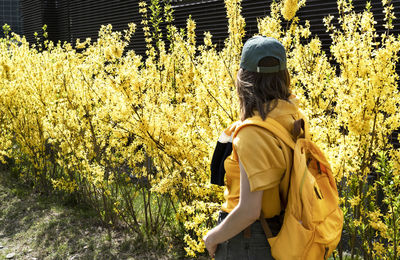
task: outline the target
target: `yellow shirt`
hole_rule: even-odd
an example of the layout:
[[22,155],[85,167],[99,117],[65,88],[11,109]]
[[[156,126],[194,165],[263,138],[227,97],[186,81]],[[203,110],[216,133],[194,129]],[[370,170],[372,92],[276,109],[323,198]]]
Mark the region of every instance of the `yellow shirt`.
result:
[[[233,141],[233,145],[239,159],[243,165],[249,179],[250,187],[250,191],[256,191],[263,190],[262,209],[265,217],[270,218],[279,214],[286,204],[289,178],[293,157],[293,152],[290,147],[267,130],[258,126],[246,126],[240,130]],[[232,153],[225,161],[224,165],[226,173],[226,189],[224,195],[226,200],[221,209],[226,212],[232,211],[237,205],[239,201],[240,191],[240,172],[238,160]],[[277,121],[291,133],[293,128],[294,121],[304,117],[300,112],[295,104],[295,100],[291,98],[290,102],[282,100],[277,100],[277,106],[267,115]],[[256,111],[254,117],[260,117]],[[308,135],[308,131],[306,126],[306,135]]]

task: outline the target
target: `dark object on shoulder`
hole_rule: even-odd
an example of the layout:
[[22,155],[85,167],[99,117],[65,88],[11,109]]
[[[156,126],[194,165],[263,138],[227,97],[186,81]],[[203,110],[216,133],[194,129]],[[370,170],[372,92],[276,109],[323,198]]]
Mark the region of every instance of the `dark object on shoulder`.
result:
[[232,153],[232,142],[229,142],[229,141],[225,143],[218,141],[214,151],[211,163],[211,183],[214,184],[221,186],[224,186],[224,179],[225,173],[224,162],[227,157]]

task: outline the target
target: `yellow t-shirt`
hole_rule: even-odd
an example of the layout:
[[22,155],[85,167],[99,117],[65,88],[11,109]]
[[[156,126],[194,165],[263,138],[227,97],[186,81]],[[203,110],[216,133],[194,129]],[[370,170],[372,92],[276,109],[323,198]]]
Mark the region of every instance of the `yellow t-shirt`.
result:
[[[238,157],[238,158],[232,154],[225,160],[224,165],[226,173],[226,189],[224,195],[226,201],[222,206],[222,210],[226,212],[232,211],[237,205],[239,201],[240,191],[240,172],[238,160],[241,161],[249,179],[250,187],[250,191],[258,191],[263,190],[262,209],[265,217],[270,218],[279,214],[286,204],[289,178],[293,157],[293,152],[290,147],[267,130],[258,126],[246,126],[241,129],[233,141],[233,145]],[[298,109],[294,100],[290,102],[278,99],[276,107],[267,115],[277,121],[290,132],[292,132],[294,121],[304,117]],[[260,118],[256,111],[254,116]],[[308,131],[306,126],[306,135],[308,135]]]

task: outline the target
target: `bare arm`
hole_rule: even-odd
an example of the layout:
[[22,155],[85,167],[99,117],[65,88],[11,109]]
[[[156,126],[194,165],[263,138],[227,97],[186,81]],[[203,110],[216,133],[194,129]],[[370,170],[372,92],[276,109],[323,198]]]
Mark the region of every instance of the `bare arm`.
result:
[[215,252],[218,244],[223,242],[235,236],[259,218],[260,215],[263,191],[257,191],[251,192],[248,178],[243,166],[239,161],[240,169],[240,196],[239,203],[225,219],[225,220],[208,232],[206,236],[203,238],[207,249],[209,252],[211,257],[214,257]]

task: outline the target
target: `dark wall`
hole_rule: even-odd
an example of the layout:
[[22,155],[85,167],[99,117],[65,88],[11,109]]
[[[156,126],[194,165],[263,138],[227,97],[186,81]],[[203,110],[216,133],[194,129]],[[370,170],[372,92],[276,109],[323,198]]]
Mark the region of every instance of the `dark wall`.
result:
[[[19,0],[0,0],[0,30],[2,31],[1,27],[5,24],[6,24],[10,25],[13,32],[20,34],[22,33],[22,24],[21,13],[20,9]],[[3,34],[1,33],[0,33],[1,36]]]
[[[137,24],[137,30],[129,47],[134,49],[138,54],[144,54],[145,47],[140,15],[137,0],[114,0],[110,1],[104,0],[21,0],[24,28],[23,32],[30,42],[34,42],[33,33],[40,30],[45,22],[48,26],[49,39],[73,42],[78,38],[85,39],[86,37],[97,38],[98,31],[101,25],[111,23],[116,31],[126,29],[128,23],[133,22]],[[204,31],[210,31],[213,36],[213,42],[222,45],[227,35],[227,22],[224,0],[173,0],[172,5],[174,10],[175,24],[180,28],[185,28],[186,22],[189,15],[196,21],[197,27],[196,33],[200,43]],[[306,7],[301,8],[297,14],[301,21],[309,20],[312,32],[318,34],[323,43],[323,47],[327,50],[330,40],[321,19],[329,14],[337,16],[337,6],[336,1],[328,0],[308,0]],[[246,22],[247,38],[257,32],[257,18],[262,17],[268,14],[271,0],[242,0],[242,12]],[[379,26],[383,18],[382,7],[380,1],[372,1],[372,10],[378,23],[378,32],[383,32],[384,28]],[[356,12],[365,8],[365,0],[353,0]],[[395,13],[398,17],[400,13],[400,0],[394,0]],[[394,33],[400,33],[400,22],[396,19]]]
[[[26,25],[24,29],[24,34],[29,42],[34,43],[35,40],[33,35],[35,31],[40,33],[43,24],[47,24],[47,28],[49,39],[56,41],[60,40],[75,43],[76,39],[84,39],[89,37],[96,41],[101,24],[112,24],[114,30],[122,30],[128,28],[127,24],[133,22],[140,26],[141,17],[138,11],[138,1],[126,0],[115,0],[111,1],[101,0],[22,0],[23,19]],[[129,48],[137,49],[139,53],[145,53],[143,31],[138,29]]]
[[[128,28],[127,24],[133,22],[140,26],[141,17],[138,11],[138,1],[118,0],[111,1],[97,0],[88,0],[84,1],[80,0],[70,0],[69,3],[70,25],[70,31],[72,40],[74,41],[78,38],[83,39],[89,37],[96,40],[101,24],[112,24],[114,30],[123,30]],[[130,47],[142,53],[144,52],[144,46],[143,33],[141,30],[137,30],[134,36]]]
[[23,22],[23,35],[25,35],[27,39],[30,43],[36,43],[34,36],[33,37],[34,32],[41,32],[44,21],[43,17],[44,13],[44,7],[43,9],[44,2],[41,0],[28,0],[30,1],[21,0],[20,5],[22,14],[21,14]]

